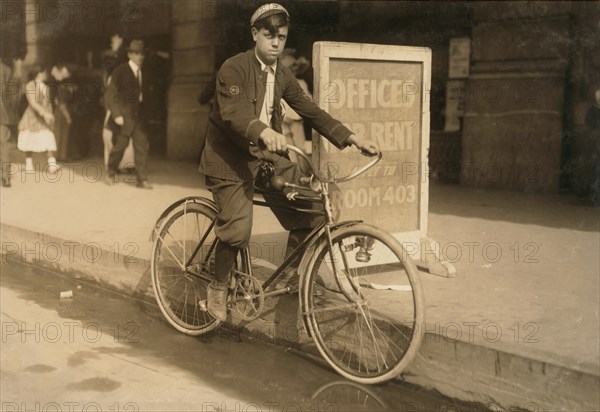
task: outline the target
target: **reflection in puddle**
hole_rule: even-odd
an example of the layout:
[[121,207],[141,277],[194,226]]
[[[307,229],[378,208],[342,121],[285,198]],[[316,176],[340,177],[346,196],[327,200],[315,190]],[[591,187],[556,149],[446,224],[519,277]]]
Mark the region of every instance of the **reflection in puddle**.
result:
[[389,408],[387,404],[368,387],[362,385],[354,382],[342,380],[328,383],[319,387],[312,397],[312,400],[316,402],[321,406],[330,408],[323,410],[340,411],[365,411],[384,410]]

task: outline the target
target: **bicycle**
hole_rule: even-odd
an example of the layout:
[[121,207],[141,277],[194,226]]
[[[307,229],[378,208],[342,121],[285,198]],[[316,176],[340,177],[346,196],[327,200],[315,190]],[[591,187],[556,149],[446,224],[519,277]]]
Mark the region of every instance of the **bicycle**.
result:
[[[382,159],[381,153],[366,165],[345,177],[319,177],[313,168],[310,160],[298,147],[287,147],[305,159],[310,168],[311,176],[298,185],[274,179],[271,184],[278,189],[288,188],[286,209],[323,214],[326,222],[314,229],[307,237],[263,283],[253,275],[251,257],[248,249],[241,250],[231,277],[228,302],[229,311],[247,321],[260,317],[266,298],[298,292],[304,330],[313,340],[323,358],[341,375],[356,382],[369,384],[378,383],[398,376],[417,353],[422,339],[417,327],[424,324],[424,303],[416,266],[400,242],[387,232],[375,226],[358,221],[335,222],[333,208],[329,196],[329,185],[350,180],[362,174]],[[189,335],[199,335],[215,330],[221,323],[206,311],[207,286],[212,280],[215,247],[218,241],[213,230],[219,211],[212,200],[199,196],[191,196],[176,201],[164,211],[154,225],[151,270],[153,288],[161,312],[175,329]],[[297,286],[272,287],[299,253],[303,254],[299,265]],[[321,202],[323,211],[294,206],[294,201]],[[269,205],[255,197],[252,204],[263,206]]]

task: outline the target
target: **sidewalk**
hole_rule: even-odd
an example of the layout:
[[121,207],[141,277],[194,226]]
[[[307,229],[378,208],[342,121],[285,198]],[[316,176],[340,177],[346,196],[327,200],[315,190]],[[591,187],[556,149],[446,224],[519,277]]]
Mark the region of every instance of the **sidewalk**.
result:
[[[456,267],[457,278],[443,278],[421,273],[427,306],[427,320],[425,341],[419,355],[403,376],[407,380],[437,389],[442,393],[469,401],[497,404],[504,408],[536,406],[538,410],[598,410],[600,377],[600,210],[583,206],[571,195],[529,195],[520,193],[482,190],[457,186],[432,185],[430,189],[429,236],[439,242],[441,251]],[[0,191],[0,213],[2,228],[2,253],[97,281],[129,293],[140,292],[149,293],[150,231],[155,220],[170,203],[189,195],[208,195],[193,163],[154,160],[150,164],[150,179],[154,186],[152,191],[135,189],[135,178],[123,177],[126,181],[110,187],[101,182],[101,159],[73,164],[66,164],[58,175],[16,173],[12,180],[14,187]],[[267,208],[255,208],[254,242],[260,245],[275,242],[274,261],[280,260],[285,244],[285,233]],[[291,310],[285,316],[258,320],[244,327],[251,329],[287,320],[296,320],[295,305],[277,305]]]

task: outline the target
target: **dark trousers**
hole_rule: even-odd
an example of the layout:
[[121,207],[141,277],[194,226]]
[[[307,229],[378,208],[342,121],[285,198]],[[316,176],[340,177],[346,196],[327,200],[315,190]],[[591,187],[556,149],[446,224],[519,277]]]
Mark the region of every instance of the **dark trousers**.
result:
[[116,141],[110,153],[108,161],[108,174],[113,175],[117,172],[119,164],[129,143],[129,138],[133,139],[134,157],[134,161],[136,166],[138,181],[143,181],[147,180],[147,161],[149,150],[149,143],[147,135],[141,122],[138,122],[131,136],[122,135],[119,130],[116,136]]
[[5,125],[0,125],[0,157],[1,175],[3,179],[9,180],[10,178],[9,170],[10,162],[10,158],[9,154],[11,133],[11,126]]
[[67,122],[67,118],[66,118],[61,110],[57,109],[54,113],[55,116],[54,131],[57,147],[56,158],[63,161],[69,159],[71,154],[68,149],[69,149],[69,137],[71,126],[71,124]]
[[[217,283],[223,284],[227,283],[230,272],[234,266],[237,251],[248,246],[250,241],[253,219],[253,210],[254,182],[244,182],[232,181],[206,176],[205,181],[208,189],[212,192],[213,198],[220,210],[215,226],[215,232],[221,246],[217,248],[215,258],[215,274]],[[312,229],[324,221],[324,216],[316,215],[278,208],[276,206],[297,206],[310,209],[310,205],[290,202],[280,196],[266,194],[263,198],[272,205],[271,209],[283,227],[290,232],[286,249],[286,257],[297,246]],[[274,162],[275,170],[275,175],[284,177],[287,182],[298,183],[302,174],[297,164],[291,162],[287,159],[277,156]]]

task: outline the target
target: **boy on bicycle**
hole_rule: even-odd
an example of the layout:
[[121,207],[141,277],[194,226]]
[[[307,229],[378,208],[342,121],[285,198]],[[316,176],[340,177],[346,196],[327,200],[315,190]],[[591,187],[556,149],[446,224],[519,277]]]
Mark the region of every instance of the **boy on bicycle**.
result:
[[[259,167],[265,160],[272,162],[277,176],[283,176],[287,182],[298,183],[301,176],[300,168],[286,157],[286,138],[281,132],[282,117],[281,102],[282,98],[318,132],[340,149],[353,145],[366,154],[374,155],[378,153],[377,145],[372,141],[356,136],[340,122],[321,109],[305,95],[291,71],[282,64],[278,64],[278,58],[285,47],[290,22],[287,10],[279,4],[271,3],[259,7],[251,17],[251,31],[256,47],[228,59],[221,67],[216,78],[216,100],[210,115],[206,142],[201,161],[201,169],[205,177],[205,182],[220,210],[215,227],[216,236],[219,240],[215,252],[215,280],[208,288],[207,309],[212,316],[222,321],[226,319],[226,304],[229,276],[234,267],[238,251],[248,246],[251,237],[254,183]],[[272,208],[284,228],[290,232],[286,253],[290,253],[313,228],[320,223],[322,217],[299,213],[291,213]]]

